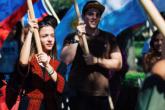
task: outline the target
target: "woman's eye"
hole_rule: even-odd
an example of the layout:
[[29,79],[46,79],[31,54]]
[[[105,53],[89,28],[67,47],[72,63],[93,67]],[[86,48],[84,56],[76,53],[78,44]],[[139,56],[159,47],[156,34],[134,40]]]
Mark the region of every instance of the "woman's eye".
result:
[[54,34],[55,33],[51,34],[51,37],[55,37]]
[[49,36],[47,35],[42,35],[41,37],[43,38]]

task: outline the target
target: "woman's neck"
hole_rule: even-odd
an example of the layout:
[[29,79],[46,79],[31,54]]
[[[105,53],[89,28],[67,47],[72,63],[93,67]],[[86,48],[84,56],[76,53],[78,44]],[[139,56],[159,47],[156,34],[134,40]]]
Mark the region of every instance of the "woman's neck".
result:
[[162,57],[162,53],[160,52],[156,52],[155,51],[154,56],[158,57]]
[[49,57],[51,52],[50,50],[45,50],[43,48],[44,53],[45,52]]

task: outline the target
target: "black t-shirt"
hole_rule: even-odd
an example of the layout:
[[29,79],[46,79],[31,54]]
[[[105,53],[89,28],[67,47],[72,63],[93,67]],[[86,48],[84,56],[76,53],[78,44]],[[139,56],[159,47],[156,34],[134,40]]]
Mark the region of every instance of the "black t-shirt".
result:
[[[85,94],[87,94],[95,96],[107,96],[109,91],[109,84],[108,80],[109,74],[109,70],[98,65],[99,64],[91,65],[86,65],[83,55],[83,52],[79,44],[78,46],[75,58],[72,64],[72,65],[69,78],[69,84],[71,88]],[[90,37],[86,36],[90,53],[95,56],[101,58],[111,59],[110,54],[111,52],[116,49],[117,45],[117,43],[115,37],[110,33],[105,32],[100,30],[100,31],[99,35],[92,37]],[[74,37],[75,33],[72,33],[67,36],[64,42],[64,45],[67,45]]]

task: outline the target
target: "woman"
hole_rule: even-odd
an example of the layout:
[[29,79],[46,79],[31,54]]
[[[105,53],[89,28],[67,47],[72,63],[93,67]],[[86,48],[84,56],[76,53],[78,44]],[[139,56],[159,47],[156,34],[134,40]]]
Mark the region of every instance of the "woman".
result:
[[[29,23],[29,30],[26,37],[20,53],[20,60],[19,58],[20,66],[20,71],[26,76],[24,84],[25,94],[27,96],[28,102],[27,110],[38,110],[42,109],[47,110],[58,110],[58,93],[62,93],[64,86],[64,79],[57,71],[58,68],[60,64],[56,59],[56,55],[57,55],[56,51],[56,47],[54,33],[54,28],[57,24],[57,23],[53,17],[49,16],[48,16],[42,20],[39,24],[39,25],[34,21],[36,20],[30,20]],[[36,54],[36,50],[30,45],[32,45],[33,31],[35,27],[39,30],[39,34],[42,47],[43,51],[42,53]]]
[[146,73],[148,73],[147,76],[144,81],[141,89],[140,89],[138,98],[137,103],[136,110],[164,110],[165,100],[165,68],[164,70],[165,60],[164,53],[165,39],[163,35],[160,32],[156,31],[153,35],[151,39],[150,46],[150,51],[145,55],[144,60],[144,68]]
[[163,50],[165,46],[165,39],[163,35],[158,31],[155,31],[151,39],[150,43],[150,47],[149,52],[144,55],[143,66],[145,72],[150,72],[151,69],[154,64],[158,61],[162,59],[163,59],[165,54],[164,54]]

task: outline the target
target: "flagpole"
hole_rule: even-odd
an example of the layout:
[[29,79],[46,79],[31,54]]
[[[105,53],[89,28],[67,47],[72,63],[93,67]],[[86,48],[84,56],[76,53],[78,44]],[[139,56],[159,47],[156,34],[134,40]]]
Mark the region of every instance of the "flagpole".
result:
[[[89,51],[87,40],[85,34],[84,34],[80,37],[82,37],[83,44],[84,48],[83,48],[85,56],[86,54],[87,56],[90,52]],[[79,24],[84,22],[81,17],[81,16],[78,5],[76,1],[77,0],[73,0],[75,9],[77,15],[78,21]]]
[[140,0],[140,2],[143,7],[146,11],[155,25],[156,25],[159,30],[163,35],[165,38],[165,22],[163,18],[157,9],[154,5],[152,1],[150,0]]
[[[37,29],[34,29],[34,31],[35,41],[38,53],[42,53],[42,48],[39,36],[39,33]],[[31,0],[27,0],[27,4],[29,9],[29,14],[31,19],[35,19],[35,16],[32,2]]]
[[56,19],[58,24],[60,23],[60,20],[56,13],[52,7],[49,0],[45,0],[45,2],[52,14]]

